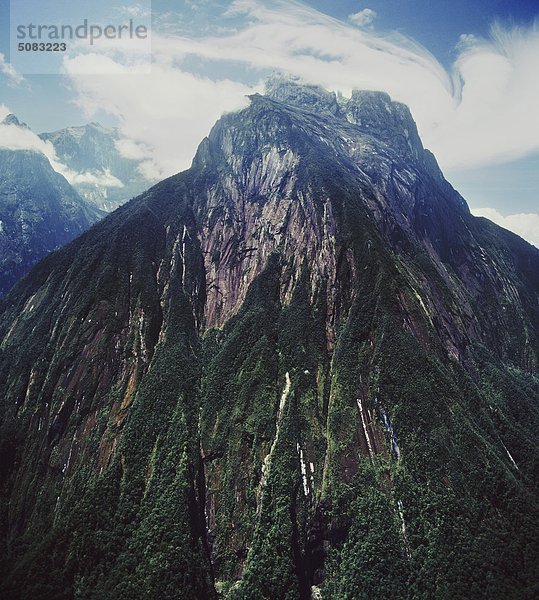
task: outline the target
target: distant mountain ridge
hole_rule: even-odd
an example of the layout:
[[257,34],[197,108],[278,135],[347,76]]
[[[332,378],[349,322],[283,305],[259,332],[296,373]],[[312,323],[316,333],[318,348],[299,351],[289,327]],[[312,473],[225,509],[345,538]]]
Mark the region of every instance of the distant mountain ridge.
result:
[[40,134],[41,139],[52,143],[61,162],[77,173],[89,174],[88,180],[75,181],[73,185],[80,194],[98,208],[108,213],[149,187],[149,183],[138,170],[141,161],[122,157],[116,143],[122,138],[118,130],[104,127],[98,123],[93,122],[87,125],[76,127],[69,127],[53,132]]
[[21,123],[17,117],[17,116],[11,113],[7,115],[6,116],[1,123],[5,125],[12,125],[26,129],[30,129],[26,123]]
[[[43,154],[32,150],[11,150],[0,147],[0,296],[4,294],[39,260],[49,253],[65,244],[87,229],[101,217],[103,213],[80,197],[63,176],[56,172]],[[28,129],[27,124],[21,124],[15,115],[7,115],[2,124]]]

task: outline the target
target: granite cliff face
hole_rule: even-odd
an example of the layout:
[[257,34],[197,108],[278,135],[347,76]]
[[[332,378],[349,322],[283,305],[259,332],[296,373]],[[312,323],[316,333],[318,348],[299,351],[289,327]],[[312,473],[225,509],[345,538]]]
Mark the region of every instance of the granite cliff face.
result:
[[[430,277],[421,276],[420,287],[428,286],[427,301],[433,303],[428,312],[445,323],[447,351],[464,359],[469,335],[480,340],[492,330],[489,321],[482,323],[470,305],[480,299],[497,300],[496,319],[507,324],[499,292],[517,298],[511,279],[511,260],[504,260],[497,270],[483,255],[481,231],[464,201],[444,179],[431,153],[423,148],[409,110],[382,93],[356,91],[347,101],[319,88],[279,82],[270,83],[267,97],[253,96],[247,124],[244,114],[224,116],[200,147],[194,166],[204,166],[217,158],[227,166],[226,179],[216,182],[194,208],[202,226],[201,241],[208,281],[205,313],[207,326],[221,325],[240,307],[251,281],[263,270],[270,255],[280,248],[287,263],[281,286],[281,301],[287,304],[304,265],[311,273],[311,302],[318,292],[325,296],[328,307],[328,331],[330,336],[340,313],[339,303],[345,298],[335,267],[349,261],[348,271],[353,271],[353,263],[338,239],[338,226],[328,187],[314,191],[313,183],[323,164],[353,181],[364,207],[388,246],[406,261],[418,249],[427,254],[442,284],[451,287],[455,297],[450,306],[441,302]],[[531,339],[523,347],[510,350],[527,356]]]
[[3,564],[5,597],[126,598],[320,598],[532,597],[536,590],[539,455],[534,441],[538,424],[539,252],[520,238],[470,214],[465,202],[445,181],[432,154],[424,150],[409,110],[381,93],[355,92],[349,100],[298,82],[272,80],[265,96],[253,96],[248,109],[222,117],[199,147],[190,170],[159,183],[34,268],[1,305],[0,342]]

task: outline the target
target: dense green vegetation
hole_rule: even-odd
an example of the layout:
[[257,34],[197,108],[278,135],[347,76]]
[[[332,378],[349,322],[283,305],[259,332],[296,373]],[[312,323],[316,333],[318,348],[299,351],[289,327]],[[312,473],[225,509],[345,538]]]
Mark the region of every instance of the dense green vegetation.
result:
[[[320,137],[329,133],[324,118],[258,99],[246,112],[225,117],[201,146],[192,170],[164,182],[110,216],[68,247],[44,260],[0,305],[0,355],[1,597],[16,600],[182,599],[277,600],[532,598],[539,596],[539,453],[536,442],[539,425],[538,330],[539,254],[519,240],[473,218],[429,171],[417,182],[418,209],[412,233],[388,208],[378,222],[373,216],[384,193],[396,204],[410,199],[396,195],[384,161],[391,149],[381,144],[368,179],[361,180]],[[263,163],[267,147],[298,152],[293,200],[283,181],[265,195],[245,193],[247,173],[266,181],[252,165]],[[218,327],[207,327],[207,302],[214,285],[222,296],[227,280],[208,281],[206,268],[228,258],[234,285],[254,271],[247,293]],[[284,215],[286,224],[260,223],[260,245],[272,235],[280,236],[259,268],[255,261],[238,263],[250,208],[265,206]],[[323,252],[309,260],[296,246],[306,228],[310,245],[324,226],[333,236]],[[286,231],[295,203],[302,203],[292,234]],[[204,235],[217,226],[213,244],[203,245]],[[231,139],[243,153],[230,161]],[[240,196],[241,213],[230,208]],[[479,244],[491,262],[480,259]],[[342,131],[353,136],[350,123]]]

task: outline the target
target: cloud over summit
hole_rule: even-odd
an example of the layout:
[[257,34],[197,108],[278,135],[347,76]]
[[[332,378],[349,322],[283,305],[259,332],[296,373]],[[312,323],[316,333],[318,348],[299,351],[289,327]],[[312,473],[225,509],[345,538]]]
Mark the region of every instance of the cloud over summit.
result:
[[[186,166],[211,123],[221,112],[240,106],[242,95],[253,89],[252,74],[258,74],[260,82],[270,71],[277,70],[297,75],[308,81],[349,94],[353,88],[382,90],[410,106],[425,145],[435,153],[443,168],[460,169],[515,159],[539,148],[539,71],[536,66],[539,53],[539,31],[537,26],[505,28],[499,24],[494,25],[488,40],[466,35],[461,37],[452,69],[446,70],[429,51],[411,39],[397,32],[379,32],[365,25],[372,23],[376,13],[366,8],[351,16],[352,23],[345,23],[296,1],[262,2],[258,0],[235,0],[226,13],[240,20],[240,25],[219,35],[196,37],[153,34],[153,68],[144,83],[123,70],[120,63],[109,57],[110,72],[120,75],[117,81],[109,77],[84,78],[79,69],[93,60],[105,60],[82,55],[70,56],[64,65],[78,93],[78,102],[89,115],[101,108],[117,116],[128,137],[149,146],[156,174],[168,175]],[[187,66],[190,61],[202,61],[213,74],[203,78]],[[183,133],[175,148],[170,143],[170,133],[181,129]],[[235,72],[231,65],[241,65],[236,78],[218,76],[220,72]],[[249,86],[239,73],[248,68],[251,81]]]
[[350,15],[349,14],[348,20],[359,27],[369,27],[377,16],[375,11],[369,8],[366,8],[358,12]]
[[[487,39],[464,33],[456,44],[453,64],[447,69],[425,48],[409,37],[397,32],[377,31],[374,10],[365,7],[343,22],[295,0],[237,0],[216,18],[223,27],[207,28],[205,33],[172,33],[164,18],[154,20],[162,25],[152,33],[153,62],[151,75],[138,76],[121,65],[130,63],[111,53],[104,59],[76,53],[65,58],[64,69],[76,94],[76,101],[90,118],[101,109],[116,117],[123,136],[133,141],[123,151],[146,155],[140,167],[147,179],[159,179],[188,167],[200,141],[221,113],[245,106],[245,94],[262,90],[262,80],[273,71],[280,71],[349,95],[354,88],[384,91],[410,107],[425,146],[433,151],[444,170],[458,171],[512,161],[539,150],[539,70],[536,65],[539,54],[539,29],[536,22],[524,28],[494,24]],[[88,77],[83,72],[91,72],[93,60],[107,61],[111,75]]]

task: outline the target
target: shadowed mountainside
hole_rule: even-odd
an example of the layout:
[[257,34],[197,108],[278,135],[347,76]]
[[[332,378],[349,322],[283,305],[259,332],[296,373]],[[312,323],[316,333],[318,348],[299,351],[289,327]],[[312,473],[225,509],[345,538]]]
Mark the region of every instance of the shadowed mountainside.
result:
[[273,80],[264,96],[254,95],[248,108],[221,118],[199,148],[190,170],[165,180],[121,208],[66,247],[45,258],[1,303],[0,338],[3,596],[9,598],[302,598],[531,598],[538,593],[539,535],[539,454],[535,442],[538,425],[539,251],[513,234],[470,214],[465,202],[444,179],[433,156],[423,148],[409,110],[382,93],[356,92],[347,100],[316,87]]

